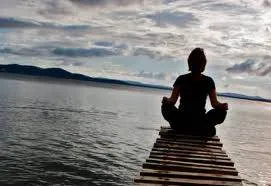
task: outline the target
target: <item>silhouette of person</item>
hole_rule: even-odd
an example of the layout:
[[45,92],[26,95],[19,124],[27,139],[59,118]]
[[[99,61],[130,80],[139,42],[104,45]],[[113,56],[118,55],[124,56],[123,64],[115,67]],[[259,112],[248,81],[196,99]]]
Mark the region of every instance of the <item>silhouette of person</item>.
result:
[[[225,119],[227,113],[228,107],[228,103],[220,103],[217,99],[215,84],[212,78],[201,73],[205,70],[205,67],[207,62],[205,54],[202,48],[193,49],[188,58],[188,65],[190,73],[185,74],[178,77],[173,85],[173,89],[170,97],[163,97],[161,109],[163,117],[168,121],[172,129],[176,130],[178,132],[191,135],[210,136],[214,136],[216,133],[215,125],[222,123]],[[213,109],[206,113],[205,107],[206,103],[207,96],[209,96],[211,104]],[[174,106],[180,96],[180,100],[179,109]]]

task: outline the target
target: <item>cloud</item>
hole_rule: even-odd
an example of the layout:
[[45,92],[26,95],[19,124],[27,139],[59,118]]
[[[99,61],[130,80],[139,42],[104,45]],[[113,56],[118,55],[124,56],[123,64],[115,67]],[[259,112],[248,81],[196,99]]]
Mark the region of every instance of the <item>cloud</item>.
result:
[[261,71],[260,74],[262,76],[271,75],[271,66],[270,66],[266,68]]
[[83,6],[87,5],[92,6],[104,6],[111,5],[122,6],[126,6],[136,4],[141,4],[145,1],[143,0],[132,0],[134,1],[126,0],[69,0],[73,3],[79,5],[83,5]]
[[87,25],[73,25],[57,24],[49,22],[44,22],[36,21],[28,19],[23,19],[8,17],[0,17],[0,28],[40,28],[59,29],[71,30],[76,29],[87,29],[90,27]]
[[[245,77],[242,81],[247,80],[245,74],[252,74],[255,79],[270,79],[270,59],[263,59],[264,55],[271,50],[270,39],[270,34],[266,31],[270,24],[270,12],[266,11],[266,7],[270,7],[270,0],[228,1],[202,1],[196,0],[188,1],[166,0],[136,0],[132,1],[126,0],[28,0],[24,1],[8,0],[0,0],[0,27],[11,28],[1,33],[0,57],[4,63],[11,61],[13,57],[5,58],[9,55],[18,55],[21,62],[30,60],[29,56],[34,56],[33,64],[38,63],[37,58],[50,65],[64,61],[63,66],[71,67],[83,65],[81,70],[91,64],[91,69],[102,69],[100,61],[108,61],[114,59],[113,63],[119,64],[137,75],[133,78],[163,79],[168,77],[164,74],[155,72],[169,71],[173,72],[186,69],[182,63],[188,56],[192,48],[200,46],[206,49],[210,72],[220,77],[225,75],[229,78],[235,76]],[[243,62],[231,66],[230,61],[236,61]],[[249,58],[253,59],[251,63],[242,61]],[[180,62],[179,68],[170,67]],[[160,66],[160,62],[167,63],[164,68]],[[80,64],[75,61],[85,61],[86,65]],[[152,72],[137,72],[141,69]],[[228,73],[224,75],[226,66]],[[37,46],[44,47],[38,50]],[[90,59],[95,56],[95,60]],[[109,56],[111,58],[103,58]]]
[[26,56],[40,56],[45,55],[43,54],[47,51],[42,50],[44,49],[38,48],[25,48],[15,49],[7,47],[3,48],[0,48],[0,53],[7,54],[17,55]]
[[70,57],[104,57],[108,56],[117,55],[119,54],[119,51],[116,51],[104,48],[92,48],[88,49],[82,48],[55,48],[52,53],[56,55]]
[[59,0],[55,1],[56,0],[52,1],[46,1],[45,3],[45,7],[39,10],[38,11],[39,14],[48,18],[55,18],[55,16],[64,16],[71,15],[75,13],[75,9],[69,1],[63,0]]
[[105,41],[96,41],[94,44],[98,46],[109,47],[109,46],[113,46],[115,44],[113,42]]
[[158,55],[160,55],[158,51],[156,51],[146,48],[136,48],[135,50],[134,48],[133,55],[136,56],[140,56],[140,55],[144,56],[148,56],[152,58],[154,58]]
[[65,60],[59,64],[61,65],[59,66],[73,66],[80,67],[85,65],[85,63],[80,61],[71,61]]
[[263,0],[262,5],[265,7],[271,7],[271,2],[267,0]]
[[22,27],[20,28],[27,27],[39,27],[42,25],[39,22],[27,20],[18,19],[12,18],[0,17],[0,28],[15,28]]
[[[58,41],[52,42],[48,42],[48,44],[42,43],[44,44],[40,46],[24,47],[12,47],[8,46],[4,47],[0,47],[0,53],[5,54],[9,54],[21,56],[33,56],[51,57],[52,55],[72,58],[81,57],[98,57],[115,56],[119,56],[124,55],[128,52],[129,48],[126,44],[122,43],[118,43],[109,41],[105,41],[101,40],[102,41],[97,41],[93,43],[93,45],[87,48],[73,46],[75,47],[64,47],[67,45],[72,45],[76,41],[66,42],[61,41],[57,42]],[[76,63],[75,66],[77,65]]]
[[98,47],[103,47],[108,49],[112,48],[112,49],[120,51],[124,51],[124,50],[128,49],[128,45],[123,43],[119,43],[108,41],[98,41],[94,42],[94,45]]
[[257,63],[253,60],[251,59],[249,59],[243,62],[244,63],[235,64],[231,67],[227,68],[226,71],[232,73],[246,73],[261,76],[271,76],[271,65],[267,65],[266,63]]
[[163,11],[165,12],[160,12],[146,16],[146,17],[151,19],[156,22],[157,25],[161,27],[165,27],[168,25],[173,25],[179,27],[183,27],[187,24],[189,23],[198,21],[194,16],[192,13],[182,12],[175,12]]
[[239,64],[234,64],[233,66],[226,69],[229,72],[237,73],[246,72],[250,72],[254,71],[254,68],[255,62],[252,60],[249,59],[244,62]]
[[170,75],[172,74],[161,72],[151,72],[141,71],[137,73],[133,76],[140,77],[141,77],[149,79],[163,80],[170,81],[174,80],[177,77]]
[[132,48],[131,54],[135,56],[147,56],[151,58],[159,60],[164,59],[175,59],[177,57],[177,53],[173,53],[171,50],[166,47],[162,46],[147,46],[145,47],[137,46]]
[[53,49],[52,53],[55,55],[61,56],[72,57],[97,57],[116,56],[120,56],[124,54],[128,48],[129,47],[125,44],[112,42],[110,41],[106,41],[100,40],[102,41],[96,41],[92,47],[88,48],[71,48],[61,47]]

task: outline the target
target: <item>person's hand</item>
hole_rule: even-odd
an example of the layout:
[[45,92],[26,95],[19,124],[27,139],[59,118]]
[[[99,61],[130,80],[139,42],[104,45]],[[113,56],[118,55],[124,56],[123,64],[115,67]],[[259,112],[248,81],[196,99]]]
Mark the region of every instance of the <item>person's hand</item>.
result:
[[228,110],[228,103],[221,103],[219,106],[220,109],[224,110]]
[[169,102],[169,98],[165,97],[163,97],[162,101],[163,105],[164,103],[168,103]]

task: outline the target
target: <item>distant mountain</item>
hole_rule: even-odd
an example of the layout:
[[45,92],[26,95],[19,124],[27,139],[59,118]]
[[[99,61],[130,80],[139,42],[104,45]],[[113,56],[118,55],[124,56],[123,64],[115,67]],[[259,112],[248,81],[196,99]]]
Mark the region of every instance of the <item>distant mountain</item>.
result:
[[[170,87],[159,85],[155,85],[142,83],[134,81],[128,81],[120,80],[105,78],[101,78],[91,77],[84,75],[75,73],[71,73],[67,71],[60,68],[41,68],[33,66],[20,65],[16,64],[2,65],[0,63],[0,73],[9,73],[25,75],[37,76],[41,76],[55,78],[67,79],[85,81],[96,82],[100,83],[115,84],[133,86],[149,88],[168,90],[169,90],[173,89]],[[271,100],[256,96],[248,96],[240,94],[232,93],[218,93],[219,96],[234,98],[252,100],[258,101],[271,102]]]
[[143,87],[150,88],[162,89],[166,90],[170,90],[170,88],[168,87],[157,85],[146,84],[134,81],[128,81],[120,80],[105,78],[101,78],[91,77],[84,75],[75,73],[71,73],[63,69],[59,68],[41,68],[33,66],[21,65],[15,64],[1,65],[0,63],[0,73],[9,73],[25,75],[37,76],[41,76],[55,78],[67,79],[85,81],[97,82],[102,83],[115,84],[133,86]]
[[258,96],[249,96],[241,94],[233,93],[218,93],[218,96],[227,97],[241,99],[253,100],[267,102],[271,102],[271,100],[270,99],[266,99]]

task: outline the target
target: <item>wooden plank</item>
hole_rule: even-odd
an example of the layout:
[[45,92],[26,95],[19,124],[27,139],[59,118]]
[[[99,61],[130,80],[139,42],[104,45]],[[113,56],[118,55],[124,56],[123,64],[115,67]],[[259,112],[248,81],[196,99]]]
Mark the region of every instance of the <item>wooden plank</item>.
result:
[[139,186],[146,185],[224,185],[242,185],[242,181],[233,165],[233,163],[222,148],[223,145],[217,136],[212,137],[184,135],[176,132],[168,127],[161,127],[160,133],[160,138],[157,139],[154,145],[149,157],[143,165],[143,169],[139,177],[135,180],[135,184]]
[[162,128],[161,127],[160,132],[165,133],[170,133],[172,134],[185,136],[190,137],[192,138],[197,137],[208,139],[219,140],[218,136],[214,135],[216,136],[197,135],[189,134],[182,133],[181,131],[177,131],[170,128]]
[[179,165],[168,164],[150,163],[148,162],[143,164],[143,168],[153,169],[158,170],[165,170],[176,171],[189,172],[206,173],[224,174],[227,175],[233,175],[237,176],[238,174],[239,173],[235,170],[224,169],[218,168],[203,167],[199,166],[195,166]]
[[177,139],[172,138],[168,138],[161,136],[163,137],[157,138],[157,139],[165,141],[174,142],[186,142],[190,143],[203,144],[209,145],[218,146],[222,147],[224,145],[221,142],[217,141],[208,141],[204,140],[192,139],[181,139],[175,138]]
[[207,152],[223,152],[223,150],[219,149],[206,148],[202,147],[196,147],[184,145],[180,145],[168,144],[160,143],[156,143],[155,142],[154,147],[159,148],[165,148],[179,150],[185,149],[188,150],[200,151]]
[[203,158],[219,160],[230,160],[230,158],[221,156],[218,156],[206,154],[202,154],[188,153],[183,153],[169,152],[161,151],[163,152],[157,151],[152,151],[151,150],[150,155],[156,155],[169,156],[184,157],[199,158]]
[[216,186],[230,186],[228,185],[235,186],[240,186],[240,183],[238,182],[226,181],[208,180],[198,180],[179,178],[172,178],[156,177],[144,176],[140,176],[134,180],[137,183],[151,183],[155,184],[172,185],[192,185],[190,186],[197,185]]
[[184,145],[194,147],[208,148],[217,149],[223,149],[219,146],[216,146],[204,144],[198,144],[186,142],[178,142],[166,141],[158,139],[157,138],[156,143],[158,143],[172,145],[178,145],[182,146]]
[[193,166],[212,168],[218,168],[231,170],[235,170],[235,168],[231,166],[217,165],[205,163],[201,163],[185,161],[177,161],[167,160],[155,158],[149,158],[145,160],[147,161],[145,162],[150,163],[155,163],[171,165],[178,165]]
[[[161,126],[160,129],[160,131],[164,131],[163,132],[167,131],[171,131],[177,133],[178,134],[180,133],[174,130],[169,126]],[[214,138],[218,138],[218,136],[216,135],[212,137],[204,136],[200,136],[203,137]],[[194,135],[185,135],[188,136],[196,136]]]
[[[166,186],[164,184],[152,183],[133,183],[134,186]],[[171,186],[174,186],[172,183]],[[177,186],[177,185],[176,184],[176,186]]]
[[230,160],[220,160],[216,159],[200,158],[183,157],[170,156],[156,155],[150,155],[149,158],[164,159],[164,160],[181,161],[193,162],[200,163],[207,163],[217,165],[221,165],[232,166],[235,164]]
[[161,159],[157,157],[151,157],[147,159],[146,158],[146,162],[155,163],[164,164],[171,165],[169,164],[178,165],[190,165],[203,167],[216,168],[220,168],[232,170],[236,170],[235,169],[233,166],[227,165],[219,165],[211,163],[204,163],[192,161],[185,161],[187,160],[180,161],[182,160],[177,161],[165,159]]
[[162,137],[177,139],[194,139],[199,140],[214,141],[220,141],[220,139],[215,137],[211,137],[207,138],[209,137],[195,136],[189,136],[180,134],[176,134],[172,132],[159,132],[159,135]]
[[177,153],[185,153],[198,154],[202,154],[213,155],[223,157],[228,157],[228,155],[223,151],[219,152],[203,151],[201,149],[199,150],[191,149],[193,150],[189,149],[173,149],[165,147],[155,147],[151,150],[154,152],[154,151],[157,152],[168,152],[172,153],[170,152]]
[[186,161],[191,162],[206,163],[210,163],[218,165],[234,166],[234,162],[229,159],[220,159],[205,157],[196,157],[182,156],[178,156],[166,154],[162,155],[150,153],[150,158],[153,157],[157,158],[170,160],[177,161]]
[[219,174],[198,173],[185,172],[169,171],[146,169],[145,169],[139,174],[142,176],[148,176],[159,177],[178,178],[198,179],[216,180],[227,181],[231,181],[240,182],[242,181],[240,177],[239,176],[235,176]]
[[198,143],[191,141],[193,140],[189,141],[190,140],[182,141],[178,141],[162,138],[157,138],[156,141],[165,143],[180,144],[187,144],[195,146],[201,146],[213,148],[221,149],[223,145],[216,145],[208,144],[208,142],[203,142],[202,140],[202,143]]
[[159,133],[160,137],[161,135],[166,136],[171,136],[176,138],[191,139],[196,139],[210,141],[220,141],[220,138],[219,140],[218,136],[209,137],[205,136],[188,135],[179,133],[171,129],[165,128],[161,128],[160,132]]
[[160,152],[177,153],[183,153],[201,155],[208,155],[213,156],[226,157],[227,159],[228,155],[226,153],[220,152],[212,152],[196,150],[182,149],[174,149],[159,147],[153,147],[152,150],[152,152]]

